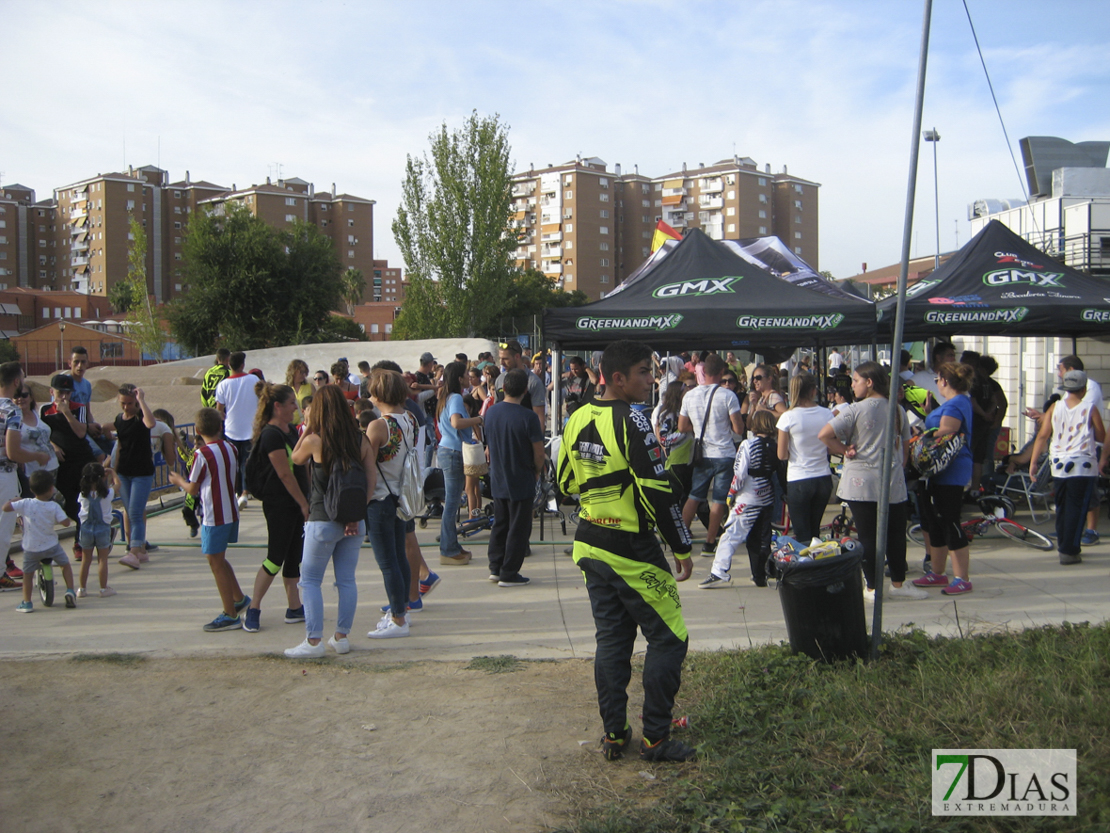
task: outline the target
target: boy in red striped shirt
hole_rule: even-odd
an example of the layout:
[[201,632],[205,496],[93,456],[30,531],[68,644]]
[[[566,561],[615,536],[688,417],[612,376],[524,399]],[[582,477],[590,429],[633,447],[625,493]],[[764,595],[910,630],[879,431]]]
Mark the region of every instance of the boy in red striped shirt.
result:
[[203,507],[203,523],[201,535],[202,552],[206,555],[222,601],[223,611],[211,622],[204,625],[204,630],[210,632],[239,629],[241,625],[239,614],[251,601],[242,591],[232,567],[226,560],[227,544],[237,542],[239,518],[235,492],[235,479],[237,468],[237,451],[234,445],[222,437],[223,418],[216,409],[202,408],[195,417],[196,434],[204,443],[198,446],[188,481],[175,471],[168,475],[172,483],[195,498],[199,493]]

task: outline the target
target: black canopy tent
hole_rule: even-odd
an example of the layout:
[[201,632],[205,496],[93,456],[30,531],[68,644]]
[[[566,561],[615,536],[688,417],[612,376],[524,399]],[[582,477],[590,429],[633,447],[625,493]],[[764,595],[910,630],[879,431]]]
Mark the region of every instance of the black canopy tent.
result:
[[[1110,281],[1092,277],[1067,266],[1040,251],[998,221],[991,221],[942,267],[910,288],[906,297],[904,339],[915,340],[946,334],[1004,336],[1104,336],[1110,329]],[[880,339],[890,336],[893,325],[896,297],[890,297],[878,303]]]
[[544,336],[564,349],[600,349],[618,339],[644,340],[661,353],[692,349],[743,349],[761,352],[804,345],[871,343],[875,335],[875,312],[872,303],[848,296],[840,298],[791,284],[754,265],[695,229],[689,232],[648,274],[622,291],[586,306],[544,310]]

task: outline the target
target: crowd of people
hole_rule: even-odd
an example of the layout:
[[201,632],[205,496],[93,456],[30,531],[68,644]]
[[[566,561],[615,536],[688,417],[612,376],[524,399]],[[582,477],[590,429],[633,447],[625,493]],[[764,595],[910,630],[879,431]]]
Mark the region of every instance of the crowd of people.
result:
[[[461,353],[443,365],[426,352],[411,373],[389,360],[351,370],[346,358],[313,373],[302,359],[290,361],[283,384],[246,369],[246,353],[220,350],[203,380],[194,441],[182,442],[168,413],[151,409],[141,388],[118,388],[119,415],[107,426],[91,420],[86,351],[74,348],[70,373],[52,377],[49,402],[38,409],[17,362],[0,366],[0,538],[9,543],[18,517],[23,529],[23,567],[8,559],[4,585],[24,584],[20,612],[30,612],[32,575],[48,559],[61,568],[68,608],[84,597],[94,556],[100,596],[110,596],[108,561],[120,513],[126,550],[118,562],[135,571],[149,561],[145,514],[158,454],[170,462],[170,481],[186,492],[186,520],[210,566],[222,608],[204,631],[261,630],[262,601],[280,572],[285,596],[284,623],[304,622],[305,636],[288,657],[348,653],[358,601],[355,573],[363,543],[371,545],[387,601],[369,639],[406,638],[415,612],[442,579],[425,561],[416,538],[414,510],[405,503],[406,477],[433,464],[443,473],[438,567],[464,567],[474,556],[459,543],[458,519],[493,515],[487,555],[490,582],[506,590],[530,584],[520,572],[529,548],[537,483],[546,465],[544,428],[554,385],[560,385],[562,440],[554,468],[559,492],[578,499],[580,520],[571,553],[585,578],[597,629],[596,679],[606,758],[621,758],[632,735],[626,713],[631,651],[638,628],[646,637],[643,758],[688,761],[694,750],[670,738],[670,717],[688,641],[676,584],[691,577],[692,521],[700,516],[707,530],[700,554],[714,559],[700,590],[730,585],[735,551],[744,544],[754,585],[767,586],[774,505],[783,504],[795,537],[804,543],[821,536],[824,510],[833,497],[849,505],[860,542],[867,599],[887,573],[892,598],[923,599],[931,586],[950,596],[972,592],[968,540],[961,526],[962,506],[993,483],[993,450],[1008,406],[989,357],[937,342],[928,368],[915,373],[904,350],[897,375],[872,360],[850,368],[834,349],[824,381],[805,362],[744,364],[730,351],[660,357],[643,344],[621,341],[590,357],[570,356],[564,370],[510,340],[472,362]],[[1081,547],[1097,542],[1098,476],[1108,464],[1100,389],[1071,355],[1057,367],[1064,396],[1026,414],[1039,425],[1031,445],[1003,462],[1003,468],[1050,466],[1056,484],[1058,545],[1061,564],[1079,563]],[[262,501],[267,551],[247,595],[225,554],[238,539],[240,514],[253,498]],[[949,465],[914,484],[906,476],[912,436],[960,437]],[[909,582],[905,526],[916,510],[926,538],[925,574]],[[877,550],[885,433],[894,409],[885,553]],[[338,616],[325,643],[322,585],[329,561],[338,593]],[[76,579],[55,527],[77,524],[74,557],[83,565]],[[674,554],[672,571],[657,536]],[[831,457],[843,462],[835,478]]]

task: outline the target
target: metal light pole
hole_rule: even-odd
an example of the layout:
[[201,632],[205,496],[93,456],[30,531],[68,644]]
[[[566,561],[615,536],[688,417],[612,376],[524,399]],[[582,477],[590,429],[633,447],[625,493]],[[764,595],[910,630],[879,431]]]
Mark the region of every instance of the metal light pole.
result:
[[65,324],[64,321],[59,323],[59,336],[60,340],[59,351],[59,359],[58,366],[60,371],[65,369],[64,364],[64,358],[65,354],[64,349],[64,338]]
[[939,234],[939,198],[937,164],[937,145],[941,138],[935,127],[931,130],[923,131],[923,139],[927,142],[932,143],[934,159],[934,187],[935,209],[936,241],[936,250],[934,272],[939,268],[940,243]]

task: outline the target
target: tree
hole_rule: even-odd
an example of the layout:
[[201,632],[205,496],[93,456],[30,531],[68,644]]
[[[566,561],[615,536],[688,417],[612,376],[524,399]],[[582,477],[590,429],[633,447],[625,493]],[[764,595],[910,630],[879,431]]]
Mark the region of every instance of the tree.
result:
[[368,341],[367,336],[361,327],[351,319],[340,315],[332,314],[317,334],[306,343],[328,343],[344,341]]
[[159,319],[155,317],[147,285],[146,270],[147,239],[143,227],[132,213],[129,219],[129,227],[131,242],[128,252],[128,278],[123,282],[130,285],[126,293],[132,299],[131,316],[132,322],[128,334],[138,345],[141,352],[153,357],[157,362],[161,362],[163,349],[165,344],[165,333],[162,328]]
[[[511,283],[501,315],[501,319],[527,319],[539,315],[547,308],[558,308],[583,305],[589,302],[588,296],[583,292],[575,290],[569,292],[557,287],[555,281],[536,269],[528,269],[515,276]],[[514,325],[506,329],[499,323],[495,330],[485,332],[483,335],[494,337],[504,332],[516,332],[519,328]]]
[[355,307],[362,298],[366,285],[365,277],[361,271],[350,266],[343,274],[341,279],[342,287],[341,293],[349,314],[353,315]]
[[341,299],[341,266],[331,241],[311,225],[299,221],[286,230],[274,229],[241,205],[229,203],[222,212],[194,211],[186,234],[183,253],[190,292],[169,305],[170,326],[180,342],[197,355],[212,353],[217,346],[246,350],[303,343],[316,339]]
[[403,257],[410,282],[405,301],[394,325],[394,338],[467,337],[490,331],[502,311],[514,269],[513,258],[518,239],[510,232],[511,202],[511,175],[507,126],[500,123],[499,116],[480,118],[475,110],[462,128],[449,133],[446,124],[429,136],[430,150],[421,158],[408,157],[401,204],[391,229]]
[[0,364],[20,360],[20,356],[18,351],[12,343],[7,339],[0,339]]
[[135,292],[135,284],[130,280],[126,279],[117,282],[110,287],[107,296],[108,300],[114,312],[118,314],[124,314],[136,308],[141,303],[141,296]]

